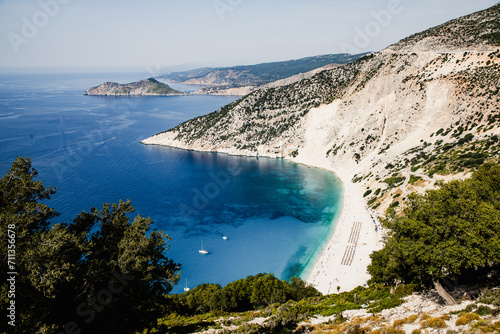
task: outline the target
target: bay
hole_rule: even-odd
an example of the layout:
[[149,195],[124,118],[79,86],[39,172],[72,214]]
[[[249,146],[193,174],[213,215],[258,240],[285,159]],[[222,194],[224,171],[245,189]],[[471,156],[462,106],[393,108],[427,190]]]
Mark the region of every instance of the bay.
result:
[[[130,97],[83,96],[86,89],[106,81],[130,82],[145,78],[137,73],[67,73],[63,74],[0,74],[0,171],[3,176],[16,156],[30,157],[44,184],[57,187],[58,191],[48,203],[62,214],[52,222],[68,222],[81,211],[130,198],[138,214],[154,219],[154,228],[163,230],[172,237],[167,255],[181,265],[182,281],[173,291],[180,294],[186,278],[191,288],[202,283],[217,283],[223,285],[234,280],[262,272],[273,273],[284,280],[305,273],[333,229],[332,221],[339,210],[342,193],[341,184],[332,173],[282,160],[188,151],[165,147],[141,145],[139,141],[191,118],[209,113],[235,100],[237,97],[215,96]],[[171,84],[174,88],[186,91],[196,89],[188,86]],[[198,252],[202,241],[209,254],[203,255]]]

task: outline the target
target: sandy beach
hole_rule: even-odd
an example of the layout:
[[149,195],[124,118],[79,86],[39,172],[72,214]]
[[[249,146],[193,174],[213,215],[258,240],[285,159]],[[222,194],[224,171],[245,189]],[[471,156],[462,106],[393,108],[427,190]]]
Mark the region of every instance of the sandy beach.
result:
[[[370,262],[370,254],[374,251],[382,248],[382,232],[379,226],[376,232],[374,222],[367,209],[363,196],[365,190],[358,184],[351,183],[354,174],[369,170],[371,163],[371,157],[368,157],[358,164],[354,164],[348,159],[343,159],[330,160],[317,152],[327,152],[332,146],[329,137],[331,133],[331,128],[338,123],[338,108],[340,101],[335,101],[330,104],[311,109],[305,121],[306,131],[304,135],[305,144],[298,157],[290,160],[295,162],[331,171],[342,181],[344,190],[342,211],[336,221],[334,232],[330,236],[320,255],[305,279],[308,283],[314,286],[323,294],[328,294],[352,290],[355,287],[364,285],[370,278],[366,270]],[[378,217],[376,218],[377,227],[379,225]],[[343,128],[338,131],[347,131]]]
[[336,172],[337,176],[342,180],[344,188],[343,209],[337,220],[334,232],[325,246],[321,254],[305,281],[314,286],[323,294],[328,294],[351,290],[358,286],[366,284],[370,277],[366,270],[370,262],[370,253],[383,247],[381,240],[382,232],[377,218],[373,219],[364,202],[361,188],[351,182],[351,176],[347,173]]

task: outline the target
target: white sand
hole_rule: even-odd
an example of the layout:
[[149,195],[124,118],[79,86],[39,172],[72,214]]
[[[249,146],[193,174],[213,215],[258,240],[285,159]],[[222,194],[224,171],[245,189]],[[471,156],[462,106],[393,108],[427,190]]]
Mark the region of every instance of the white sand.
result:
[[[328,294],[352,290],[358,286],[363,286],[371,278],[367,271],[367,266],[371,263],[370,254],[383,247],[382,238],[383,234],[378,217],[368,211],[363,195],[364,189],[358,184],[353,184],[352,180],[355,170],[335,170],[324,160],[311,161],[310,157],[304,155],[302,159],[295,159],[296,162],[329,170],[335,173],[343,183],[343,207],[339,217],[335,217],[336,223],[334,231],[305,280],[323,294]],[[359,230],[359,237],[355,239],[356,235],[355,223],[361,223]],[[348,254],[353,258],[349,261],[345,261]],[[351,253],[345,254],[348,248],[352,249]],[[372,217],[376,220],[374,224]],[[378,227],[376,231],[374,226]]]
[[[366,270],[370,260],[369,254],[383,247],[381,240],[382,232],[380,228],[375,232],[375,224],[366,208],[360,187],[350,181],[349,174],[336,173],[344,183],[344,195],[342,212],[336,223],[335,231],[328,242],[306,280],[310,284],[314,286],[323,294],[328,294],[351,290],[356,287],[365,284],[370,278]],[[359,238],[355,241],[355,234],[351,235],[353,227],[355,222],[360,222]],[[345,256],[346,248],[355,248],[354,255],[350,262]]]
[[[297,158],[291,160],[296,162],[325,169],[333,172],[341,179],[344,188],[343,205],[342,211],[336,222],[335,229],[313,268],[305,279],[310,284],[314,286],[323,294],[328,294],[351,290],[356,287],[365,284],[370,278],[366,269],[370,262],[370,254],[374,251],[382,248],[381,238],[383,233],[380,228],[375,232],[375,225],[366,208],[366,204],[363,198],[364,189],[359,185],[351,182],[354,174],[360,170],[369,168],[370,164],[369,159],[365,159],[367,163],[350,164],[339,161],[333,163],[327,159],[319,152],[325,152],[332,146],[328,138],[331,133],[332,124],[338,123],[338,109],[339,101],[312,109],[308,114],[306,121],[305,146]],[[351,234],[356,222],[362,223],[359,232],[359,237],[355,241]],[[347,262],[344,256],[348,247],[351,251],[351,257]]]

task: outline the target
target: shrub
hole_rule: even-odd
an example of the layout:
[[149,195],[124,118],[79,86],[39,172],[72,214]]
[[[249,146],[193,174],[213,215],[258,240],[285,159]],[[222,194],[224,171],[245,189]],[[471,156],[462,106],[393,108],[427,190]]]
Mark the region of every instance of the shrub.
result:
[[361,328],[360,325],[356,324],[356,325],[351,326],[347,328],[346,334],[365,334],[367,333],[365,329]]
[[393,327],[400,327],[404,325],[405,324],[409,324],[414,322],[418,319],[418,315],[412,315],[408,317],[402,319],[396,320],[393,323]]
[[369,332],[372,334],[405,334],[407,333],[403,330],[392,327],[382,327],[382,328],[374,330],[375,331]]
[[457,319],[455,325],[458,326],[462,326],[466,325],[475,320],[479,320],[480,318],[478,314],[476,313],[466,313]]
[[393,323],[393,327],[399,327],[403,326],[406,322],[404,321],[407,319],[397,319],[399,320],[395,320]]
[[366,191],[363,195],[363,197],[365,197],[371,194],[372,193],[372,189],[371,191],[370,189]]
[[395,176],[388,178],[383,181],[388,184],[390,188],[393,188],[398,186],[404,182],[406,178],[404,177],[400,177]]
[[385,298],[387,299],[383,299],[378,302],[373,304],[368,310],[368,312],[373,313],[377,313],[385,309],[388,309],[396,307],[401,305],[405,301],[402,299],[395,299]]
[[445,321],[441,318],[434,317],[430,317],[430,318],[422,322],[422,328],[445,328],[446,326],[446,325]]
[[481,316],[489,315],[492,314],[493,310],[490,307],[482,305],[483,306],[479,306],[475,312]]
[[491,323],[482,319],[477,322],[471,325],[472,329],[475,330],[479,330],[479,332],[484,333],[500,333],[500,321],[494,322],[496,323]]
[[399,201],[396,201],[390,204],[390,208],[393,208],[399,206],[400,202],[399,204]]
[[500,289],[494,289],[496,290],[488,289],[483,292],[483,294],[479,300],[479,302],[496,306],[500,306]]
[[416,314],[414,315],[412,315],[407,318],[407,323],[413,323],[418,319],[418,315]]
[[420,176],[410,175],[409,183],[412,184],[413,184],[419,180],[422,179]]

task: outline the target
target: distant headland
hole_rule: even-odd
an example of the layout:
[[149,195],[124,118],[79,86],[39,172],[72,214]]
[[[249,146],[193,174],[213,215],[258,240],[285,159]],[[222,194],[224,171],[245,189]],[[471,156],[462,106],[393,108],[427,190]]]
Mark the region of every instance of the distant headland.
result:
[[100,85],[88,89],[84,95],[116,96],[156,96],[179,95],[185,95],[184,93],[176,90],[163,83],[160,82],[153,78],[149,78],[139,81],[125,84],[121,84],[113,82],[107,82]]

